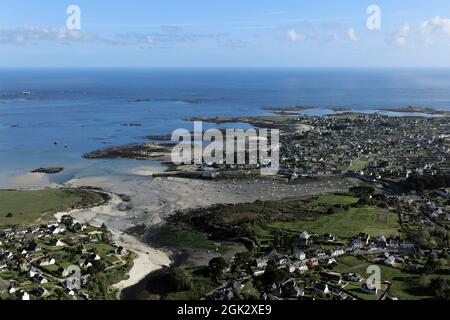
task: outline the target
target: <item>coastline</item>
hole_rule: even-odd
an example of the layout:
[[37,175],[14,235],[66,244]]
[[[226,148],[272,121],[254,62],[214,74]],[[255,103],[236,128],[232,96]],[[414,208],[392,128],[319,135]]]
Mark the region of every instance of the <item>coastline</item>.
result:
[[[270,190],[254,187],[249,191],[245,191],[246,182],[224,182],[220,183],[188,179],[170,178],[163,179],[159,178],[150,180],[149,177],[160,172],[156,169],[142,166],[132,170],[131,174],[136,175],[135,181],[127,185],[122,185],[123,190],[134,190],[132,197],[134,201],[133,212],[127,209],[123,209],[124,202],[118,195],[120,190],[111,190],[116,182],[112,180],[113,176],[79,178],[69,181],[65,185],[105,187],[112,197],[106,204],[90,208],[72,210],[61,214],[68,214],[81,221],[99,227],[105,222],[113,235],[115,243],[136,254],[133,265],[128,274],[129,278],[121,281],[113,286],[120,296],[121,291],[138,283],[153,272],[171,264],[170,256],[166,252],[156,249],[134,237],[123,232],[131,226],[138,225],[141,221],[147,226],[154,226],[164,221],[169,215],[181,210],[203,207],[218,203],[238,203],[267,198],[275,198],[275,182],[267,183]],[[245,119],[252,125],[254,121],[266,123],[267,119],[255,117],[247,117],[245,118],[221,118],[221,122],[236,122],[236,119]],[[26,174],[26,177],[41,178],[45,177],[43,173]],[[304,187],[303,193],[310,193],[305,190],[314,187],[306,183]],[[297,188],[285,187],[298,194]],[[150,194],[154,197],[149,201],[144,199]],[[203,118],[204,121],[213,121],[218,119],[211,119]],[[241,189],[237,193],[232,190],[236,188]],[[322,185],[320,192],[326,192]]]
[[[128,273],[128,279],[123,280],[113,286],[113,288],[118,290],[118,299],[123,290],[136,284],[143,279],[149,274],[170,264],[171,262],[168,254],[162,250],[158,250],[143,242],[133,236],[129,235],[122,231],[108,227],[113,236],[113,240],[116,245],[121,246],[126,250],[135,254],[132,267]],[[120,197],[114,194],[109,194],[111,198],[108,202],[102,205],[94,207],[81,209],[77,209],[66,212],[60,212],[55,214],[55,218],[58,219],[65,215],[69,215],[78,220],[84,223],[88,223],[96,227],[100,227],[105,222],[100,218],[96,218],[99,211],[103,214],[107,214],[114,215],[118,204],[121,202]]]
[[[147,228],[157,226],[166,221],[166,219],[178,211],[197,208],[205,208],[215,204],[233,204],[251,202],[263,199],[279,199],[289,196],[295,196],[301,194],[319,194],[323,192],[339,190],[345,186],[346,182],[336,180],[330,185],[327,178],[323,181],[306,181],[300,185],[296,184],[286,184],[279,181],[263,179],[252,180],[218,181],[172,178],[152,178],[145,175],[125,178],[121,180],[116,176],[91,177],[79,178],[68,182],[64,185],[73,187],[88,186],[100,188],[106,193],[110,195],[110,200],[105,204],[96,207],[72,210],[72,211],[60,213],[56,216],[70,215],[79,221],[98,227],[105,223],[112,234],[115,243],[136,254],[133,265],[128,274],[129,278],[121,281],[113,286],[120,295],[123,290],[131,287],[142,281],[153,272],[171,264],[171,254],[164,249],[156,248],[125,232],[129,227],[143,225]],[[118,196],[127,190],[131,199],[128,203]],[[152,169],[140,167],[139,170],[146,171]],[[275,190],[282,190],[281,194]]]
[[129,272],[129,278],[114,285],[113,288],[118,289],[118,297],[119,299],[122,291],[123,290],[130,287],[138,283],[153,272],[170,265],[171,262],[169,256],[166,252],[152,248],[147,244],[128,234],[115,230],[111,230],[113,237],[115,243],[136,254],[136,257],[134,258],[133,265]]

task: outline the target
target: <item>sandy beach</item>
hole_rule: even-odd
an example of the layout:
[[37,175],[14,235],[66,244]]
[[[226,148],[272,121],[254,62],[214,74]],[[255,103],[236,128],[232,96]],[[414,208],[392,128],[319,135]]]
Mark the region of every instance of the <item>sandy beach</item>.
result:
[[134,237],[119,231],[112,231],[113,237],[116,244],[125,248],[126,250],[134,252],[136,255],[133,266],[129,272],[129,279],[117,283],[114,287],[120,291],[136,284],[143,279],[150,273],[170,264],[170,260],[168,256],[165,252],[151,248],[146,244],[138,240]]
[[25,174],[9,178],[7,181],[7,188],[14,189],[39,189],[47,187],[50,185],[50,182],[47,175],[43,173],[25,173]]
[[131,173],[136,175],[139,176],[152,176],[155,174],[163,172],[164,171],[160,168],[150,167],[146,166],[148,167],[141,167],[135,168],[131,170]]
[[127,234],[122,231],[111,228],[107,221],[104,217],[123,217],[125,214],[118,209],[121,201],[117,195],[111,194],[111,200],[106,204],[101,206],[85,209],[78,209],[67,212],[61,212],[54,215],[58,220],[64,215],[70,215],[81,222],[88,223],[99,228],[104,223],[106,223],[113,236],[113,240],[117,246],[121,246],[136,255],[133,266],[128,274],[129,278],[118,283],[113,287],[119,290],[119,294],[124,289],[137,283],[150,273],[170,264],[169,255],[163,251],[155,249],[144,243],[132,236]]

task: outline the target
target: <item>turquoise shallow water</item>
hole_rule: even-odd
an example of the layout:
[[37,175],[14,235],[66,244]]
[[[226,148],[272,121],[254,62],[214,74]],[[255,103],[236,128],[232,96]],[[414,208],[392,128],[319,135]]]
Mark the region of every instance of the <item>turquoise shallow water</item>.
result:
[[[150,134],[166,134],[177,128],[192,129],[192,124],[183,120],[193,116],[239,116],[263,114],[262,107],[273,106],[310,105],[319,106],[318,110],[305,111],[306,114],[328,114],[334,106],[343,106],[355,111],[372,112],[381,107],[405,106],[412,105],[450,110],[450,70],[375,70],[355,69],[351,70],[329,69],[260,70],[230,69],[226,70],[162,69],[102,69],[76,70],[62,69],[44,70],[6,69],[0,71],[0,187],[4,187],[7,178],[44,166],[62,166],[66,168],[64,175],[56,176],[56,180],[114,170],[124,170],[131,166],[142,165],[132,161],[84,160],[81,155],[92,150],[117,145],[144,141],[143,136]],[[243,126],[228,123],[227,127]],[[138,124],[141,126],[123,126],[127,124]],[[54,145],[55,139],[60,144]]]

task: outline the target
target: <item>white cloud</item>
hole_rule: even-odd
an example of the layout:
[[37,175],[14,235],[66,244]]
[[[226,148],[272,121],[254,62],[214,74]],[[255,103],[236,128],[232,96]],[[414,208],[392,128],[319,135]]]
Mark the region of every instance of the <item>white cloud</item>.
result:
[[18,45],[41,42],[53,42],[61,44],[86,42],[95,43],[99,43],[107,45],[117,45],[128,46],[133,45],[149,47],[167,47],[196,42],[208,39],[218,41],[225,36],[222,34],[191,33],[184,33],[178,28],[162,27],[160,32],[144,33],[121,33],[106,37],[83,33],[82,31],[75,30],[71,30],[61,27],[42,27],[26,26],[21,28],[5,30],[0,30],[0,43],[7,44],[14,44]]
[[302,32],[300,33],[294,28],[289,29],[287,33],[289,40],[293,42],[314,42],[320,45],[332,45],[336,46],[343,45],[350,42],[358,42],[359,40],[356,29],[350,27],[335,21],[326,21],[319,24],[315,24],[305,21],[301,28]]
[[69,30],[65,28],[47,27],[42,27],[24,26],[26,27],[9,30],[0,30],[0,42],[2,43],[23,44],[28,42],[45,41],[56,41],[64,43],[69,42],[99,42],[107,40],[94,35],[85,34],[77,30]]
[[412,46],[412,44],[410,40],[411,34],[411,28],[409,24],[410,23],[405,23],[396,33],[394,39],[396,45],[400,47],[405,47]]
[[299,33],[295,30],[293,29],[289,29],[288,31],[288,35],[289,39],[293,42],[301,42],[305,40],[305,38]]
[[393,43],[396,46],[403,48],[411,48],[423,45],[429,46],[432,45],[442,45],[446,46],[450,45],[450,19],[440,17],[439,15],[434,18],[420,22],[418,26],[413,27],[408,23],[406,23],[390,37],[389,42]]
[[350,40],[354,42],[357,42],[358,40],[358,36],[357,38],[356,32],[353,28],[349,28],[347,32],[347,34]]
[[441,18],[439,15],[430,20],[423,21],[420,25],[419,31],[422,38],[425,43],[430,44],[440,39],[441,38],[450,37],[450,19]]

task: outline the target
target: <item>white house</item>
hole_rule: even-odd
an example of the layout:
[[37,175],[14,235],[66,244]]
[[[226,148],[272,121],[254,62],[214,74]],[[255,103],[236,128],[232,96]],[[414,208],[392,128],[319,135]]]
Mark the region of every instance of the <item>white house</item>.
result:
[[306,260],[306,254],[303,252],[297,252],[294,254],[294,258],[297,260]]
[[296,270],[297,270],[301,272],[305,272],[309,270],[307,265],[305,261],[298,261],[294,264],[296,268]]
[[49,259],[44,259],[44,260],[40,262],[39,266],[49,266],[54,265],[56,264],[56,260],[53,258],[47,258]]
[[368,294],[374,294],[374,295],[378,294],[378,289],[374,287],[369,286],[369,285],[364,283],[361,288],[361,291]]
[[391,256],[387,257],[384,261],[384,264],[387,266],[395,266],[396,262],[395,256]]
[[329,294],[330,292],[329,288],[327,284],[322,284],[320,283],[315,286],[315,291],[320,294]]
[[25,291],[20,291],[18,295],[19,298],[24,301],[29,301],[30,299],[30,295]]
[[299,239],[304,240],[309,240],[311,236],[310,235],[307,231],[303,231],[303,232],[299,234]]
[[287,264],[285,268],[286,272],[291,273],[292,273],[296,271],[296,268],[294,264],[289,264],[291,263]]
[[31,267],[28,272],[28,276],[29,278],[33,278],[37,273],[38,275],[38,269],[34,267]]
[[48,280],[41,275],[37,274],[32,278],[33,282],[43,285],[41,284],[44,284],[48,283]]
[[267,265],[267,259],[263,258],[258,258],[257,260],[256,258],[255,264],[257,268],[265,268]]
[[335,249],[337,250],[332,250],[331,252],[331,256],[333,257],[337,257],[341,256],[345,254],[345,251],[341,249]]

